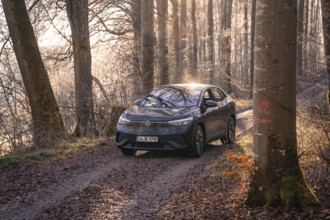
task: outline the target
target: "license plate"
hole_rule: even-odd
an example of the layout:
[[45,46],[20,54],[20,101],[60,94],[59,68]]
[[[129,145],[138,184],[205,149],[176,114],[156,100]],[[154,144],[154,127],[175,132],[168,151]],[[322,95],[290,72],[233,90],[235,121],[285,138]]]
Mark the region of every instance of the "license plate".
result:
[[136,142],[151,142],[153,143],[158,142],[158,137],[154,136],[137,136],[136,140],[138,141]]

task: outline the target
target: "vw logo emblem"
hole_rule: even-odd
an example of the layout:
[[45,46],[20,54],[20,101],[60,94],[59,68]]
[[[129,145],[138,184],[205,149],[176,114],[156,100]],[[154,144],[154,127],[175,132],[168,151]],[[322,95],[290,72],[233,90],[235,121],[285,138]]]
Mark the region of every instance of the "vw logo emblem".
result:
[[146,121],[145,123],[146,127],[150,127],[151,125],[151,121]]

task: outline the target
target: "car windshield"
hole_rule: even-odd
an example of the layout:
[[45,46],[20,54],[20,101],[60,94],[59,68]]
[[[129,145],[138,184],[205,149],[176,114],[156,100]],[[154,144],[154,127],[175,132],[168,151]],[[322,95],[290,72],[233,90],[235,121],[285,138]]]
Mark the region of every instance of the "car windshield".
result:
[[179,108],[192,107],[197,106],[198,98],[199,100],[200,91],[191,89],[181,88],[180,89],[172,87],[159,87],[155,89],[144,98],[141,102],[139,106],[142,107],[166,108]]

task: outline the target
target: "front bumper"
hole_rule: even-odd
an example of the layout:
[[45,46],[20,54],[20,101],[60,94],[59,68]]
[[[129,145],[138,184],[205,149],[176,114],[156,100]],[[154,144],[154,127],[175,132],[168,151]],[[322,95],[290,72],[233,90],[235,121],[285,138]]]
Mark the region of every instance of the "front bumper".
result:
[[[195,123],[187,124],[189,125],[175,126],[171,125],[165,122],[152,122],[150,126],[145,126],[144,122],[138,121],[139,122],[134,121],[128,125],[117,124],[116,144],[120,149],[124,148],[125,149],[148,150],[179,150],[189,148],[191,144],[191,139],[192,133]],[[137,142],[137,136],[158,136],[158,143],[141,142]]]
[[138,142],[136,141],[137,135],[129,134],[118,132],[116,136],[116,143],[117,147],[126,149],[147,150],[180,150],[188,148],[190,146],[189,142],[189,138],[185,135],[181,134],[171,135],[158,135],[158,143]]

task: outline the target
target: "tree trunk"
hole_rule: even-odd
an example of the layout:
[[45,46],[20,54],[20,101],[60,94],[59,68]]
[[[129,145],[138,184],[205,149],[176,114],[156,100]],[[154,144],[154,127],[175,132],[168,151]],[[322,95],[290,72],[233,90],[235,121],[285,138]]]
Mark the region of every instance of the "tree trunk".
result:
[[34,145],[44,147],[51,145],[55,141],[64,136],[65,130],[63,122],[48,76],[46,69],[42,60],[36,38],[28,14],[24,0],[17,0],[13,1],[9,0],[2,0],[2,4],[7,22],[15,53],[31,108],[33,124],[33,131]]
[[296,132],[296,36],[297,30],[296,1],[292,0],[280,0],[276,1],[262,0],[257,1],[256,29],[255,72],[254,88],[255,90],[253,103],[254,129],[254,151],[256,166],[256,173],[252,178],[246,202],[250,205],[261,205],[295,207],[302,207],[317,204],[317,200],[306,185],[303,175],[298,162]]
[[302,75],[303,71],[302,61],[303,45],[304,24],[304,4],[305,0],[299,0],[298,14],[297,27],[297,75]]
[[303,47],[304,49],[304,53],[303,51],[304,56],[303,61],[304,59],[303,66],[304,66],[303,70],[303,74],[306,74],[308,71],[308,52],[309,32],[309,0],[304,0],[306,1],[305,4],[306,5],[305,10],[305,20],[304,37],[304,43]]
[[89,35],[88,6],[88,0],[74,1],[76,0],[66,0],[67,14],[70,24],[72,34],[72,38],[74,59],[75,92],[76,106],[76,116],[77,122],[74,135],[83,137],[96,135],[95,120],[93,100],[93,92],[91,68],[91,53]]
[[209,0],[208,3],[208,78],[207,82],[210,84],[212,84],[214,79],[214,31],[213,12],[213,0]]
[[250,63],[250,81],[251,85],[250,90],[250,98],[253,98],[253,94],[254,70],[254,57],[255,33],[255,26],[256,8],[256,0],[252,0],[251,3],[251,43],[250,52],[251,56]]
[[225,89],[228,94],[232,93],[231,78],[231,30],[231,26],[232,6],[233,0],[223,0],[224,2],[224,8],[222,24],[221,32],[222,36],[223,62],[222,66],[224,67],[225,81]]
[[[244,57],[243,61],[244,65],[243,64],[244,70],[243,68],[244,82],[244,87],[249,89],[251,85],[249,75],[249,48],[248,50],[249,46],[248,36],[249,32],[248,25],[249,21],[248,20],[248,0],[244,1]],[[246,91],[245,94],[246,96]]]
[[134,67],[133,68],[132,87],[132,101],[136,100],[140,98],[146,94],[142,94],[141,87],[141,76],[140,61],[142,56],[141,51],[141,45],[142,33],[141,24],[142,0],[131,0],[132,20],[133,26],[134,38],[133,59],[134,59],[133,63]]
[[[203,16],[202,21],[199,22],[201,23],[200,34],[198,34],[202,37],[200,37],[201,51],[201,60],[200,58],[201,64],[200,62],[201,69],[200,73],[199,80],[201,83],[208,83],[207,80],[207,73],[208,75],[207,69],[208,65],[207,48],[207,19],[206,17],[204,18]],[[206,12],[207,8],[207,0],[203,0],[203,11],[205,10]]]
[[[171,0],[172,5],[173,9],[173,37],[174,45],[175,63],[175,69],[174,73],[176,79],[177,77],[177,76],[181,74],[180,71],[180,41],[179,22],[179,13],[178,0]],[[175,81],[179,82],[178,80]]]
[[186,34],[187,25],[186,27],[187,15],[187,4],[186,0],[181,0],[180,21],[180,59],[179,72],[177,78],[178,82],[181,83],[184,81],[184,77],[186,64],[185,58],[186,58]]
[[154,85],[154,0],[143,0],[142,3],[142,60],[142,91],[144,95],[149,92],[153,89]]
[[320,5],[320,1],[318,0],[316,1],[314,1],[313,13],[312,20],[313,18],[312,25],[313,23],[312,30],[313,43],[312,46],[312,63],[311,61],[312,67],[312,72],[314,73],[318,73],[319,71],[318,65],[319,61],[319,49],[320,51],[319,44],[319,36],[320,30],[319,26],[320,20],[320,9],[321,11]]
[[322,12],[323,28],[324,42],[325,52],[326,66],[326,70],[328,74],[328,103],[330,108],[330,2],[325,0],[322,0]]
[[168,1],[166,0],[159,0],[157,1],[158,5],[158,35],[159,55],[159,69],[160,81],[160,85],[164,85],[169,83],[169,71],[168,52],[167,31],[168,10]]
[[193,43],[192,50],[192,79],[197,82],[198,78],[198,68],[197,63],[198,61],[197,54],[198,56],[197,51],[198,46],[197,43],[197,33],[196,14],[196,0],[193,0],[191,1],[192,5],[191,11],[192,29],[192,38]]

